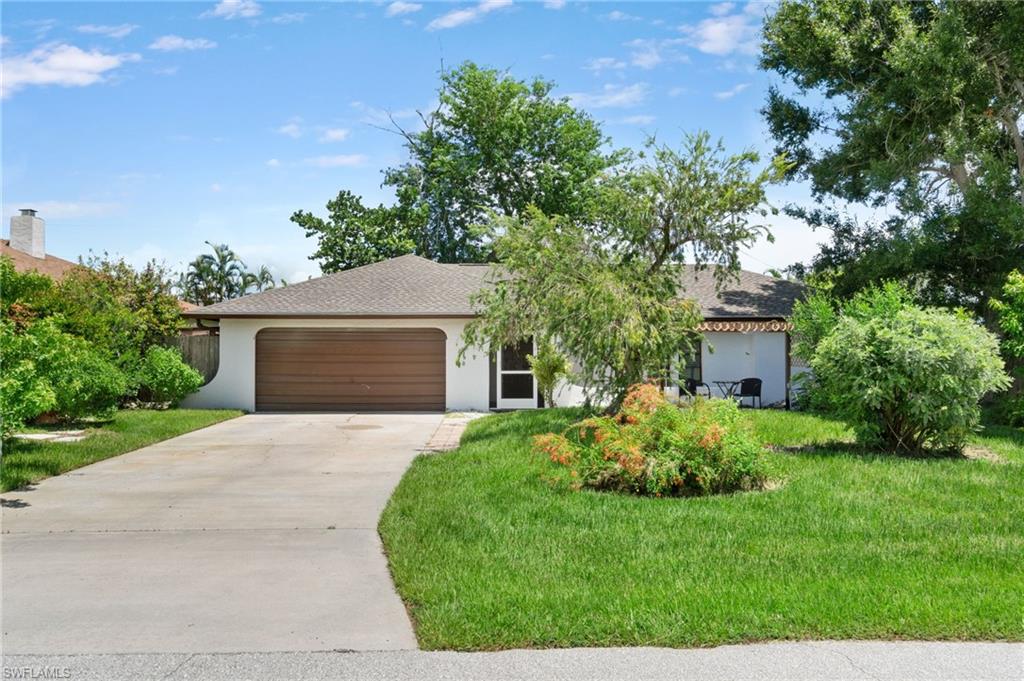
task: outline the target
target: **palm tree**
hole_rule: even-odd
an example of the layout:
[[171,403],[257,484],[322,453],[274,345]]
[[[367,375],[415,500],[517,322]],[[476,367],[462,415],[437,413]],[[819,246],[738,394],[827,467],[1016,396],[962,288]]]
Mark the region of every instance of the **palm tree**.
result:
[[185,273],[179,276],[177,287],[183,299],[201,305],[207,305],[241,296],[253,290],[262,291],[273,288],[277,285],[270,270],[264,265],[254,272],[247,271],[245,265],[227,244],[214,244],[207,241],[213,252],[199,255],[189,265]]
[[266,265],[262,265],[258,271],[254,272],[246,272],[243,276],[244,289],[247,293],[251,288],[258,292],[274,288],[276,284],[272,274]]
[[199,257],[209,266],[206,271],[211,277],[210,284],[219,301],[235,298],[244,294],[245,288],[244,283],[245,265],[227,244],[214,244],[208,241],[206,242],[213,250],[213,254],[204,254]]

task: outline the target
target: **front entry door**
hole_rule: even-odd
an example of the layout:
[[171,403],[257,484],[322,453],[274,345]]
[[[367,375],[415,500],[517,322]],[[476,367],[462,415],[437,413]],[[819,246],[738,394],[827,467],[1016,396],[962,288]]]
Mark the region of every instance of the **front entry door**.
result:
[[533,340],[529,339],[513,345],[503,347],[497,354],[497,409],[516,409],[535,408],[537,404],[537,394],[536,383],[529,366],[527,355],[535,352]]

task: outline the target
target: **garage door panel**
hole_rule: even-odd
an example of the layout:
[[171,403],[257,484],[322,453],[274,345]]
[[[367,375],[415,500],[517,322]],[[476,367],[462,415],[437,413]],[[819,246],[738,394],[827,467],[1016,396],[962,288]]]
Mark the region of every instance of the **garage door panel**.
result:
[[445,405],[445,335],[437,329],[387,329],[383,330],[282,328],[263,330],[256,335],[256,408],[265,411],[435,410],[443,410]]

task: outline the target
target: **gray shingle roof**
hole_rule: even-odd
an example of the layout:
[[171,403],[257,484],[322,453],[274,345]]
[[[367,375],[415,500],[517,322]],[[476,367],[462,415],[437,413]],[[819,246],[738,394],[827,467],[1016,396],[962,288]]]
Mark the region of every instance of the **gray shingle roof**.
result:
[[[185,316],[212,318],[235,317],[450,317],[473,316],[470,296],[486,285],[489,265],[440,264],[412,254],[396,258],[188,311]],[[712,270],[696,271],[688,265],[683,278],[684,295],[698,299],[706,318],[776,318],[789,316],[794,301],[802,294],[802,285],[750,272],[741,272],[739,284],[730,281],[720,294],[716,294]]]

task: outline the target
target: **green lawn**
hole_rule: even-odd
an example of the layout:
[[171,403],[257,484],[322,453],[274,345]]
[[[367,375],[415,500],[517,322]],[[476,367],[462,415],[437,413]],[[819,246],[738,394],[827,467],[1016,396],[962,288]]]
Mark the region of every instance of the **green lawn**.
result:
[[693,646],[771,639],[1024,639],[1024,430],[993,428],[977,441],[998,455],[999,461],[866,455],[841,444],[851,436],[841,424],[799,413],[747,412],[758,434],[768,443],[783,446],[832,445],[770,454],[784,484],[778,490],[709,498],[671,499],[637,498],[607,493],[555,491],[539,479],[542,463],[529,452],[529,435],[561,428],[578,414],[567,409],[498,414],[472,423],[456,452],[418,457],[391,500],[379,525],[397,586],[412,612],[423,648],[490,649],[521,647],[630,645]]
[[89,429],[89,437],[78,442],[60,443],[13,440],[4,443],[0,468],[0,480],[4,492],[77,468],[240,415],[240,411],[232,410],[174,409],[170,410],[120,410],[111,422]]

